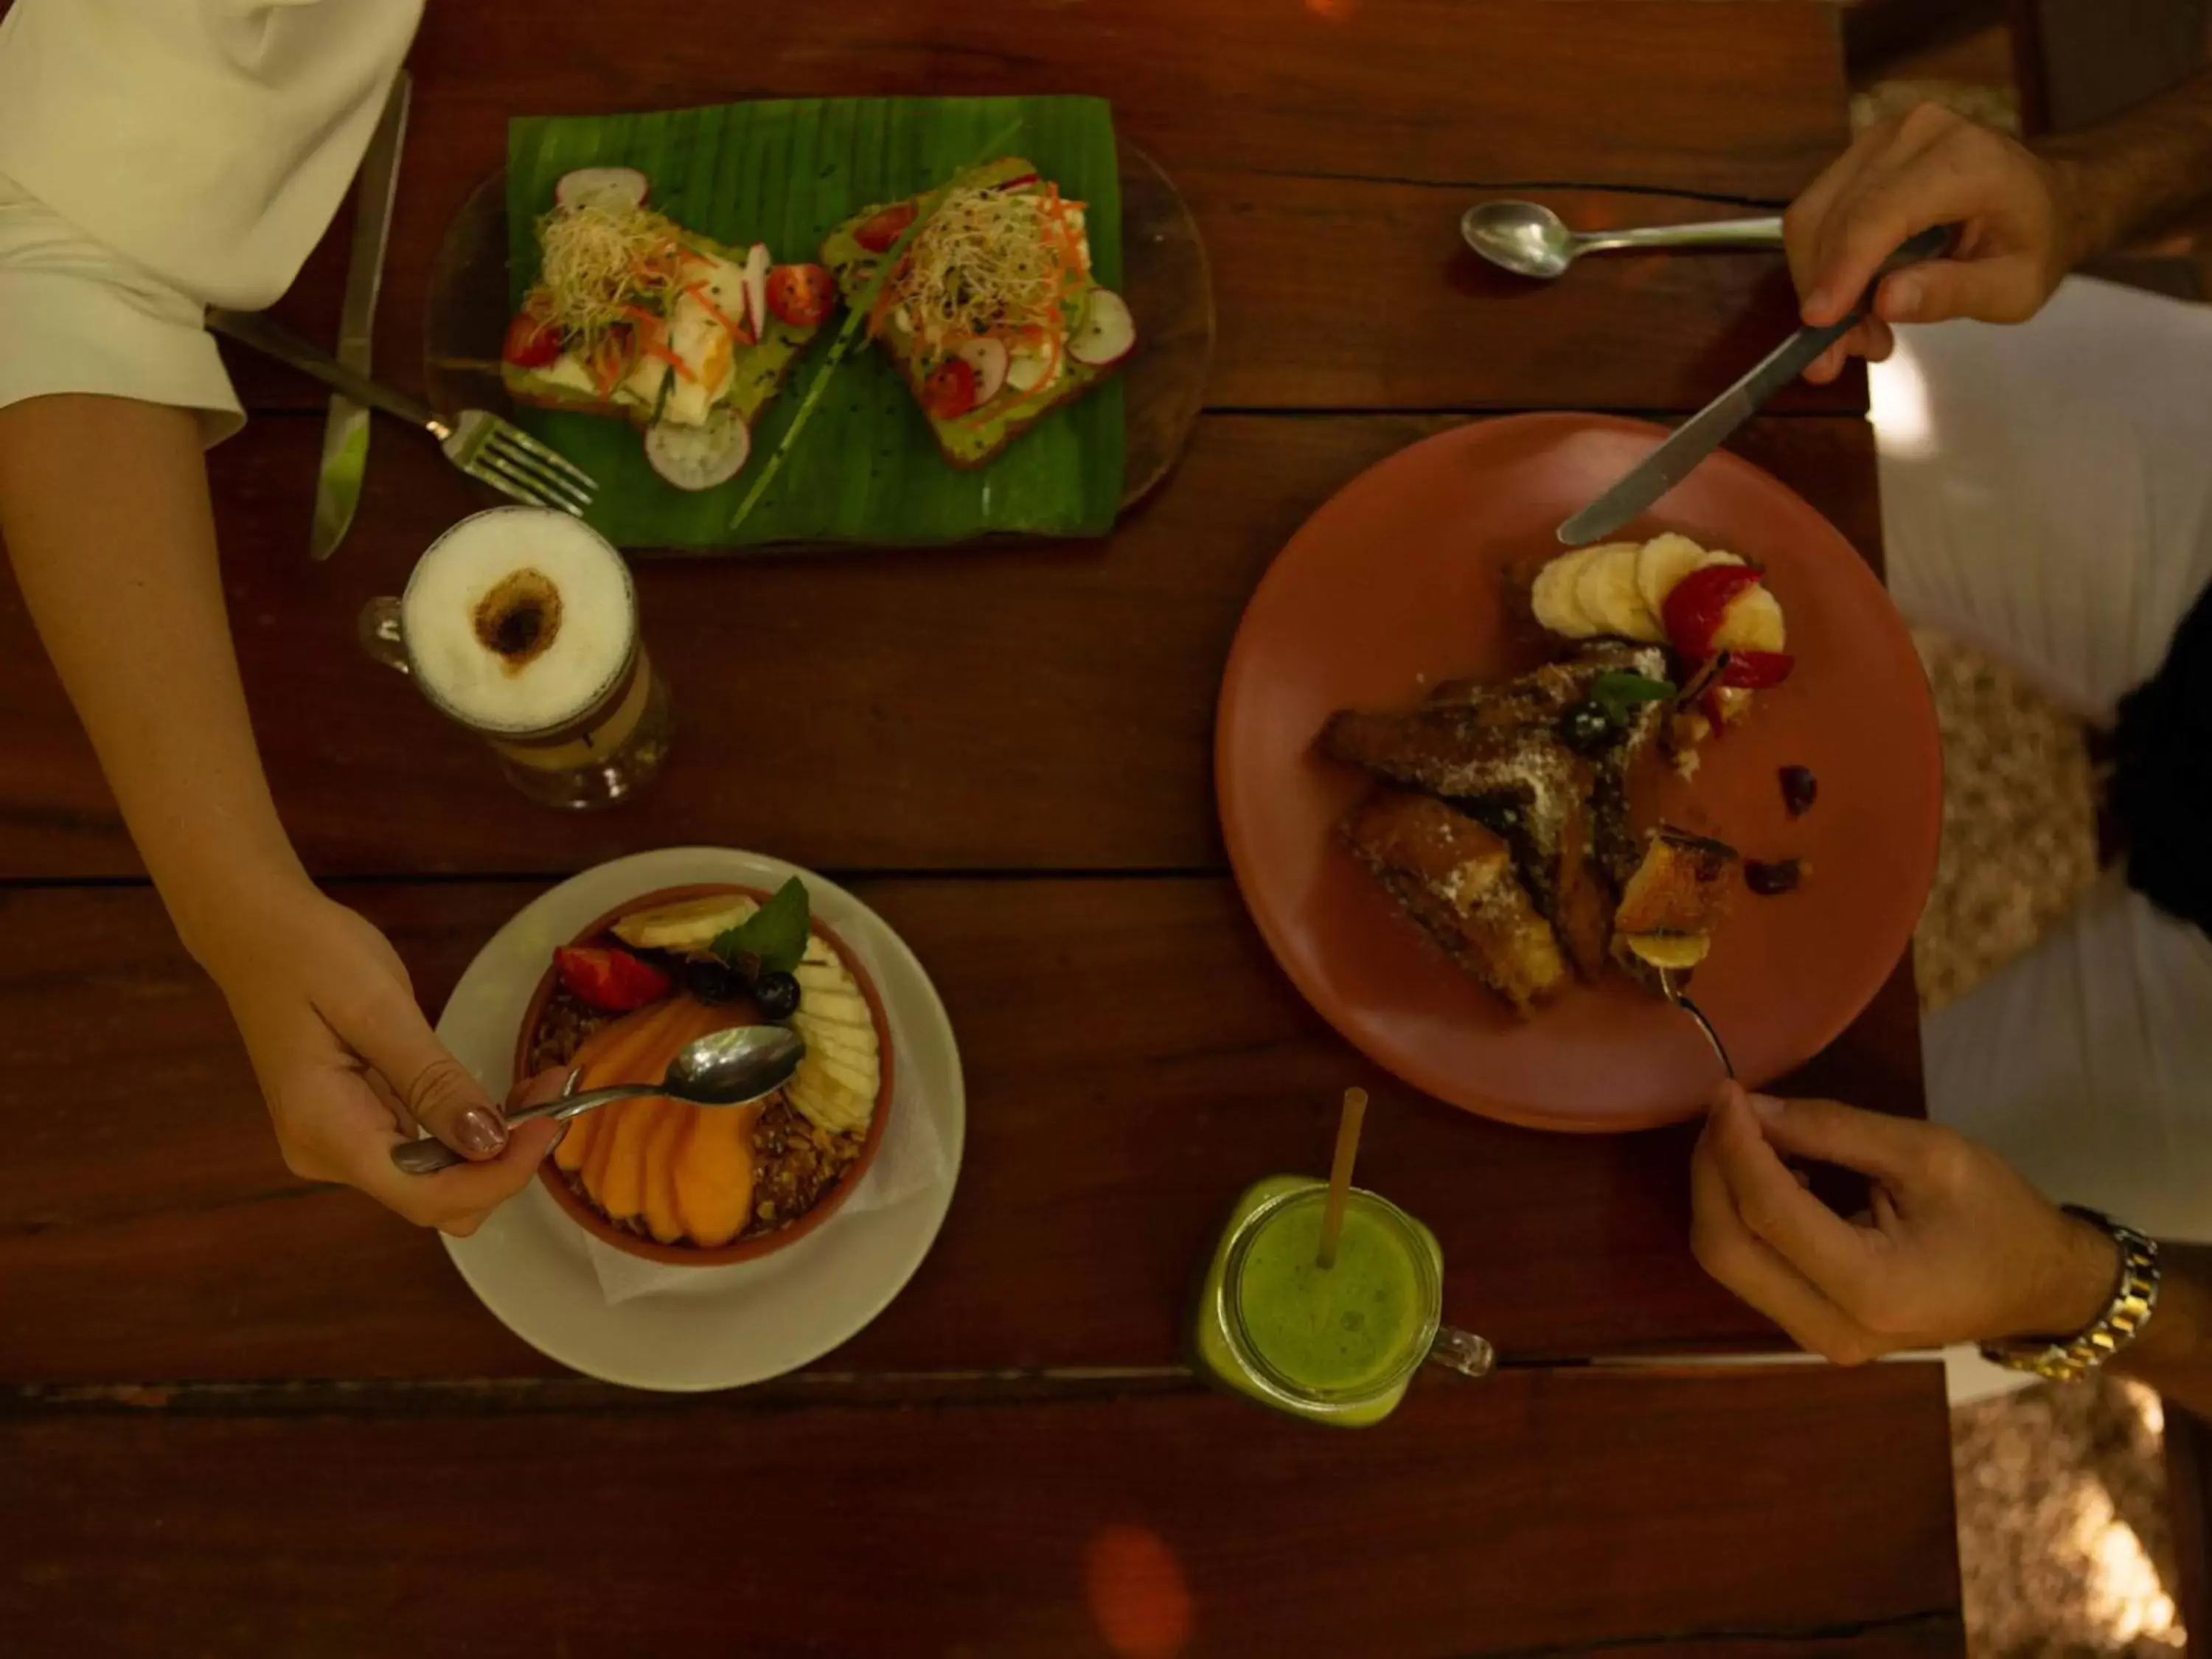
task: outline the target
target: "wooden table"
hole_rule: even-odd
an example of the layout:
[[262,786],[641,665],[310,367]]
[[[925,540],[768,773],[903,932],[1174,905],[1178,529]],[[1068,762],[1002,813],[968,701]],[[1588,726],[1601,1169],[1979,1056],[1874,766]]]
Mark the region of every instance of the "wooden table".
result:
[[[1669,1376],[1586,1368],[1587,1356],[1772,1341],[1773,1333],[1700,1275],[1685,1248],[1686,1131],[1581,1141],[1499,1128],[1409,1095],[1338,1042],[1272,966],[1228,880],[1208,786],[1212,692],[1243,601],[1297,522],[1364,465],[1452,422],[1510,408],[1693,409],[1791,320],[1788,282],[1771,255],[1595,261],[1548,289],[1494,279],[1457,250],[1455,219],[1476,196],[1539,191],[1582,222],[1729,214],[1787,198],[1844,137],[1836,20],[1814,4],[1513,0],[855,0],[787,9],[684,0],[480,0],[429,9],[380,323],[379,364],[415,384],[429,255],[468,189],[501,161],[508,113],[669,106],[774,93],[1092,90],[1183,186],[1210,241],[1222,325],[1207,409],[1177,477],[1107,544],[644,567],[645,629],[679,696],[678,755],[648,803],[597,818],[553,818],[510,796],[481,752],[353,649],[352,616],[473,499],[429,450],[383,430],[352,539],[327,567],[304,559],[320,395],[260,363],[237,366],[258,421],[211,459],[243,669],[283,809],[313,870],[392,934],[433,1008],[494,927],[552,879],[614,854],[698,842],[770,850],[847,879],[905,934],[935,975],[959,1030],[972,1095],[964,1179],[936,1250],[896,1306],[818,1367],[744,1394],[678,1402],[581,1382],[514,1340],[470,1297],[433,1239],[283,1170],[219,999],[175,945],[12,589],[1,593],[0,1096],[0,1651],[27,1654],[1109,1654],[1166,1655],[1187,1612],[1190,1653],[1463,1656],[1639,1646],[1687,1652],[1956,1653],[1961,1647],[1942,1387],[1925,1367]],[[1182,1297],[1222,1211],[1254,1176],[1322,1162],[1339,1090],[1376,1091],[1362,1176],[1436,1224],[1450,1262],[1447,1316],[1494,1337],[1509,1368],[1485,1385],[1425,1376],[1393,1423],[1363,1436],[1317,1432],[1206,1393],[1180,1366]],[[1807,495],[1875,559],[1880,532],[1863,380],[1793,392],[1737,446]],[[1914,995],[1907,967],[1802,1086],[1913,1109],[1920,1088]],[[325,245],[283,308],[304,329],[331,331],[343,248]]]

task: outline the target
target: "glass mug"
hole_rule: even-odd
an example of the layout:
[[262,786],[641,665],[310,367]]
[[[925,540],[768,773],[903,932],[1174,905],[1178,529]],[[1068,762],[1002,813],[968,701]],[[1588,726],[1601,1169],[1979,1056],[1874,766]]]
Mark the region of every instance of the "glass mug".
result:
[[1336,1264],[1325,1271],[1313,1265],[1328,1186],[1308,1176],[1277,1176],[1255,1183],[1234,1206],[1202,1283],[1195,1319],[1194,1351],[1199,1367],[1235,1392],[1290,1415],[1344,1427],[1371,1426],[1393,1413],[1422,1364],[1432,1361],[1475,1378],[1489,1374],[1496,1358],[1490,1342],[1441,1323],[1443,1252],[1430,1229],[1379,1195],[1355,1188],[1349,1192]]
[[509,781],[534,801],[573,811],[605,807],[627,799],[657,774],[666,757],[674,726],[669,691],[641,641],[635,582],[619,552],[589,526],[564,513],[507,505],[480,512],[453,525],[420,557],[401,597],[371,599],[360,616],[360,639],[370,657],[408,676],[434,708],[488,743]]

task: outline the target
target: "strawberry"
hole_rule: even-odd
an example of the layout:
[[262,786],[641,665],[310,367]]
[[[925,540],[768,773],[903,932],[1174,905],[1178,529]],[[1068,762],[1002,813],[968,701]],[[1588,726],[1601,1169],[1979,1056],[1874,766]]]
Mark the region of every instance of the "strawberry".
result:
[[611,948],[562,947],[554,952],[560,983],[573,995],[599,1011],[623,1013],[666,996],[673,985],[670,974],[626,951]]
[[1664,599],[1662,620],[1671,644],[1685,657],[1700,659],[1714,655],[1713,643],[1733,599],[1760,580],[1758,571],[1744,565],[1709,565],[1691,572],[1674,585]]
[[1769,689],[1784,682],[1794,668],[1795,657],[1784,652],[1737,651],[1730,653],[1728,665],[1721,678],[1720,684],[1729,688],[1753,690]]

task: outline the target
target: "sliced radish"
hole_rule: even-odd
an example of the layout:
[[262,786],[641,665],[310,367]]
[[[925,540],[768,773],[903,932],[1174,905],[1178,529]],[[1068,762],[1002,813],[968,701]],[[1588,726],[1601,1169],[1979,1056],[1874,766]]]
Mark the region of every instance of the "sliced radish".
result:
[[981,337],[963,343],[954,354],[969,365],[975,377],[975,403],[979,405],[989,402],[1007,381],[1010,356],[1005,344],[995,337]]
[[618,167],[599,167],[575,169],[562,176],[556,184],[556,204],[567,209],[597,206],[616,210],[642,206],[649,193],[649,181],[646,174],[637,169]]
[[764,338],[769,316],[766,297],[766,286],[772,264],[771,255],[766,245],[756,243],[750,248],[744,271],[749,325],[757,338]]
[[1082,321],[1069,337],[1067,354],[1076,361],[1097,368],[1119,362],[1134,347],[1136,334],[1133,319],[1125,301],[1110,289],[1101,288],[1092,289]]
[[714,488],[734,477],[744,465],[751,448],[749,428],[734,410],[720,410],[701,426],[685,426],[661,421],[648,428],[644,441],[645,453],[656,473],[678,488],[695,491]]

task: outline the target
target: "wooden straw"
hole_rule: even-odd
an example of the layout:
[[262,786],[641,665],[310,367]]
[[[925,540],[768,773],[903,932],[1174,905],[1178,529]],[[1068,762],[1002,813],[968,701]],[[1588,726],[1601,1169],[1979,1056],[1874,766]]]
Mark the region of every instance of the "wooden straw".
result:
[[1368,1097],[1364,1091],[1355,1087],[1345,1093],[1316,1265],[1325,1271],[1334,1267]]

